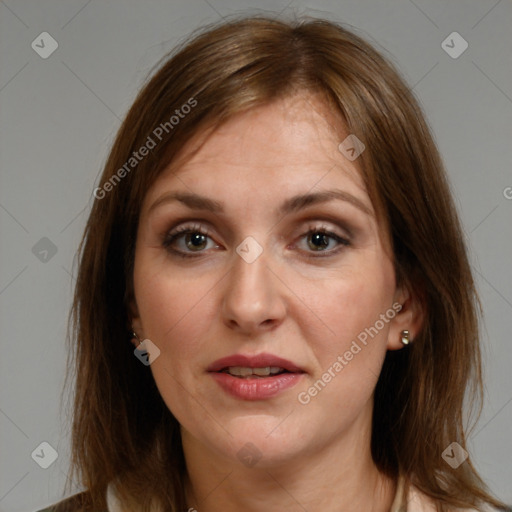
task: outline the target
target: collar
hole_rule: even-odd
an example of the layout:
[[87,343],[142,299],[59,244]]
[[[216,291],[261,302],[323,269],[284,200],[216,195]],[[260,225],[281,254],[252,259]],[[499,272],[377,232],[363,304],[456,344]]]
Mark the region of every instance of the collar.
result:
[[[390,512],[436,512],[437,509],[433,501],[427,496],[410,484],[406,490],[406,482],[404,476],[400,475],[397,482],[397,490],[391,507]],[[106,497],[108,512],[124,512],[117,497],[114,487],[113,482],[109,482],[107,489]]]

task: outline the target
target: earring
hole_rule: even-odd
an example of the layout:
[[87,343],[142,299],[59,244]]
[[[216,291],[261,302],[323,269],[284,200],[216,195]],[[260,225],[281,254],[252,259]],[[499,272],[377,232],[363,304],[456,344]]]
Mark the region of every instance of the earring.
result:
[[134,330],[131,330],[129,334],[131,340],[132,339],[136,338],[135,339],[139,342],[139,346],[142,342],[142,341]]
[[409,339],[410,334],[408,330],[403,330],[401,333],[401,341],[403,345],[408,345],[412,340]]

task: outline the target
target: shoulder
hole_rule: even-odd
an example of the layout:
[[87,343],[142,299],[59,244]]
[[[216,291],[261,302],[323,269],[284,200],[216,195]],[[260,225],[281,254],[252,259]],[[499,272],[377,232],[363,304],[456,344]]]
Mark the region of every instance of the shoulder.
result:
[[[435,503],[432,499],[412,485],[409,490],[409,493],[407,501],[407,512],[436,512],[437,508]],[[511,508],[503,509],[497,509],[489,505],[488,505],[478,509],[458,508],[453,511],[456,512],[512,512]]]
[[[44,509],[37,511],[38,512],[92,512],[88,506],[89,501],[87,492],[81,492],[76,494],[62,500]],[[103,511],[97,511],[100,512],[108,512],[105,510]]]

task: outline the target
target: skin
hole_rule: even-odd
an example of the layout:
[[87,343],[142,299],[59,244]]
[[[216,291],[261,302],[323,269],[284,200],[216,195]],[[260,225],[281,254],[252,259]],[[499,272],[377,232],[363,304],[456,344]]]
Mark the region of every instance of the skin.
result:
[[[413,339],[422,321],[415,299],[406,288],[397,288],[387,233],[377,220],[355,160],[351,162],[338,151],[338,144],[348,135],[340,119],[333,117],[319,98],[309,93],[301,93],[235,116],[207,137],[199,134],[184,148],[182,157],[160,175],[145,196],[139,221],[134,268],[134,299],[131,305],[132,324],[141,339],[148,338],[162,351],[150,368],[163,399],[180,424],[188,471],[186,491],[189,505],[201,512],[281,510],[302,511],[389,511],[397,484],[379,472],[372,460],[370,449],[373,394],[386,352],[402,348],[400,331],[408,329]],[[256,354],[267,352],[290,360],[306,371],[299,384],[267,400],[243,401],[225,393],[205,370],[213,361],[231,354]],[[348,350],[358,334],[374,324],[396,302],[403,307],[306,406],[298,402],[298,394],[312,386],[335,361]],[[339,198],[283,215],[276,214],[277,207],[294,195],[338,189],[357,198],[367,212]],[[223,214],[193,209],[177,201],[162,202],[156,208],[150,208],[166,194],[176,191],[199,194],[224,204]],[[247,236],[252,236],[264,250],[253,263],[247,263],[235,250]],[[255,445],[261,457],[253,467],[246,467],[236,455],[248,441]],[[166,248],[164,242],[176,227],[192,224],[191,229],[209,233],[205,238],[182,235]],[[331,237],[315,239],[306,232],[324,228],[349,241],[343,245]],[[170,251],[171,247],[197,257],[184,258]]]

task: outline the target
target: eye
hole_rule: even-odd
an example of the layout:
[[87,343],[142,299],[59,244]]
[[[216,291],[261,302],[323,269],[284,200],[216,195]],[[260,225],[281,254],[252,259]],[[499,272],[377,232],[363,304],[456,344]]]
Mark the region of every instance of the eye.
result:
[[[183,225],[168,233],[163,241],[162,245],[168,252],[181,257],[199,257],[209,249],[220,248],[209,235],[208,230],[199,225]],[[319,257],[332,255],[339,252],[344,247],[350,245],[350,241],[346,238],[331,231],[326,226],[314,226],[309,228],[307,232],[300,237],[300,243],[296,244],[301,250],[307,253],[312,257]]]
[[168,251],[184,257],[194,257],[194,253],[199,253],[198,255],[208,249],[220,247],[210,238],[207,230],[198,225],[191,226],[184,225],[167,234],[162,244]]
[[330,255],[339,252],[343,247],[350,245],[350,241],[347,239],[329,230],[328,228],[323,226],[319,227],[312,227],[301,237],[301,241],[305,239],[306,245],[305,252],[309,252],[324,253],[317,256]]

